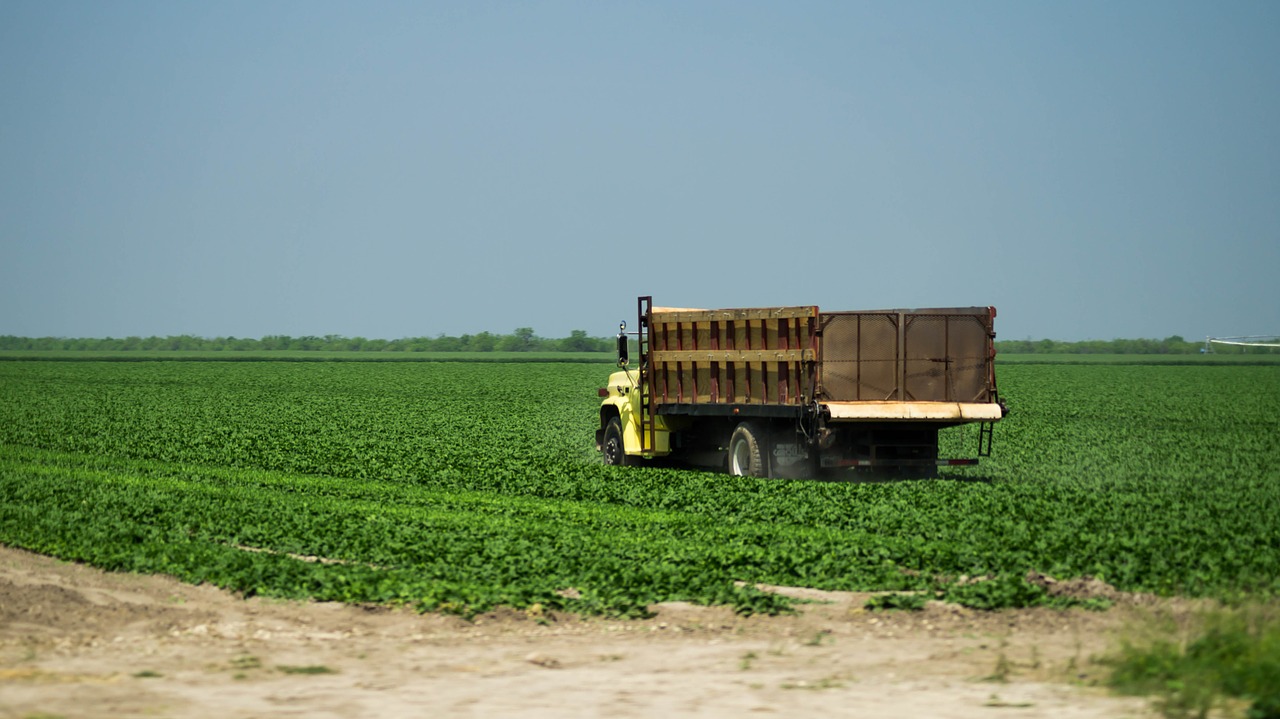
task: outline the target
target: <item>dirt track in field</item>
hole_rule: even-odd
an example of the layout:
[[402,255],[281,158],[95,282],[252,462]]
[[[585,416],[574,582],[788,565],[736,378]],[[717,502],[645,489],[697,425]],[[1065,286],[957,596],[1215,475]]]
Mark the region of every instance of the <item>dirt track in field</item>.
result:
[[986,614],[932,602],[923,613],[863,611],[866,594],[803,591],[811,599],[796,616],[740,618],[727,609],[659,604],[652,620],[622,621],[498,612],[474,620],[382,608],[241,598],[215,588],[182,584],[167,577],[112,574],[0,546],[0,717],[485,717],[852,716],[863,717],[1154,717],[1145,700],[1112,696],[1093,685],[1103,673],[1090,659],[1113,647],[1117,634],[1137,610],[1122,604],[1106,612],[1030,610]]

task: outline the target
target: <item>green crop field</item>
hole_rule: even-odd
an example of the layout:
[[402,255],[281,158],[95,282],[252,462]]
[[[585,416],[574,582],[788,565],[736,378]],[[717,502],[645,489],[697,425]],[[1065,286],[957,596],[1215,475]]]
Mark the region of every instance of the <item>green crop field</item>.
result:
[[998,355],[997,361],[1000,366],[1012,364],[1083,364],[1096,365],[1105,364],[1152,365],[1241,366],[1245,365],[1280,366],[1280,353],[1233,353],[1179,354],[1102,354],[1068,353],[1051,354],[1003,352]]
[[[831,483],[745,479],[692,470],[605,467],[593,452],[598,387],[610,371],[609,363],[229,362],[51,362],[0,362],[0,543],[121,571],[158,572],[254,594],[360,602],[391,602],[468,614],[501,604],[628,616],[664,599],[729,604],[744,612],[786,610],[788,600],[750,588],[755,583],[855,590],[923,590],[973,607],[1042,604],[1050,599],[1022,578],[1031,569],[1060,578],[1096,575],[1122,590],[1211,597],[1274,596],[1280,581],[1280,366],[1002,365],[999,383],[1013,413],[996,427],[995,455],[978,467],[952,469],[942,479],[877,483]],[[977,429],[944,432],[944,447],[956,455],[972,455]],[[957,583],[962,574],[986,581]]]

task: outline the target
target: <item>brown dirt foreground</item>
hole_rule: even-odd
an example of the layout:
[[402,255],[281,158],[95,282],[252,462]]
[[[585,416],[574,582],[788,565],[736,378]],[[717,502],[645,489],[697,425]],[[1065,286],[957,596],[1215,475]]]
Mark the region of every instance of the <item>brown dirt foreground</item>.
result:
[[1106,612],[1041,610],[983,613],[932,602],[923,613],[863,611],[866,594],[789,590],[811,599],[796,616],[739,618],[729,610],[672,603],[655,606],[656,617],[638,622],[503,612],[482,615],[474,621],[386,608],[242,598],[208,586],[191,586],[166,577],[107,573],[0,546],[0,717],[494,717],[840,716],[861,717],[1154,717],[1146,700],[1112,696],[1092,685],[1102,673],[1090,658],[1107,651],[1132,612],[1124,603]]

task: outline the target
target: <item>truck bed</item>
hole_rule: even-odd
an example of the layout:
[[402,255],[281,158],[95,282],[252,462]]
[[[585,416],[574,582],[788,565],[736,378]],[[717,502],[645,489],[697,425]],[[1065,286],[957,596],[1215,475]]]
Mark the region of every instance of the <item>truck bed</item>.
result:
[[648,313],[647,355],[650,402],[658,414],[736,414],[788,416],[816,402],[824,405],[832,419],[939,420],[948,423],[998,419],[994,373],[994,308],[979,307],[823,312],[814,306],[714,310],[653,308]]

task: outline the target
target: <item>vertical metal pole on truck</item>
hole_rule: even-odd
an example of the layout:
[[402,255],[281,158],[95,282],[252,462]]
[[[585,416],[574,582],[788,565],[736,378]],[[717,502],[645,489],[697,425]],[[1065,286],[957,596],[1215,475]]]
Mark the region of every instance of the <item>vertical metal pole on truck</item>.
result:
[[[994,328],[994,320],[997,314],[995,306],[987,306],[986,339],[985,345],[987,370],[987,383],[986,401],[1000,403],[995,374],[995,365],[996,351],[994,343],[996,336],[996,332]],[[979,426],[979,440],[978,457],[987,457],[991,456],[994,430],[994,422],[982,422]]]
[[656,432],[652,416],[651,388],[650,345],[652,302],[652,296],[640,296],[637,305],[638,323],[639,389],[640,400],[639,431],[642,452],[652,452],[656,445]]

